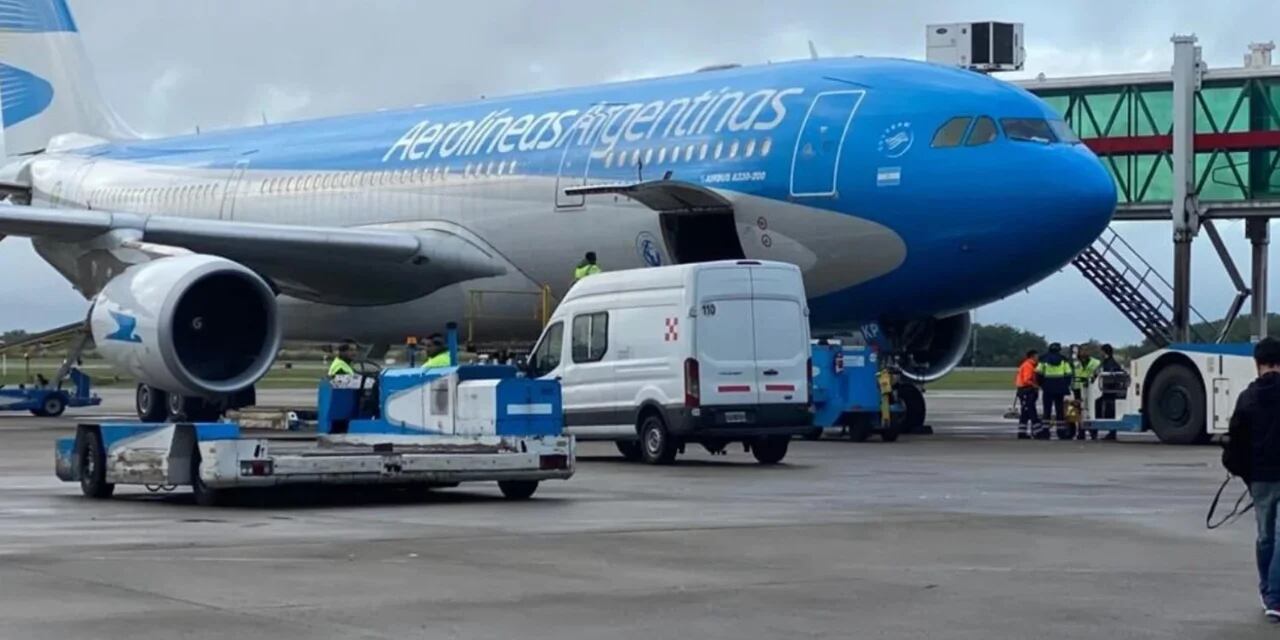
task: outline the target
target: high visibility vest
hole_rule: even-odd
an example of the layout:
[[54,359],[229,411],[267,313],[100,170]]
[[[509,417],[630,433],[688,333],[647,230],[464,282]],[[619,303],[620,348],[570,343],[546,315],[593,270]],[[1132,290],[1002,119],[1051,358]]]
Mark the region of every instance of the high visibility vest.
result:
[[1064,359],[1058,363],[1051,365],[1043,361],[1040,362],[1037,367],[1037,373],[1047,378],[1069,378],[1072,373],[1072,368],[1069,362]]
[[452,360],[448,351],[443,351],[431,357],[423,363],[422,368],[429,368],[448,367],[453,365]]
[[1083,364],[1078,361],[1073,363],[1073,387],[1079,389],[1083,389],[1088,386],[1095,376],[1101,366],[1101,362],[1097,359],[1091,357]]
[[574,271],[574,278],[575,282],[590,275],[596,274],[602,271],[598,265],[588,263],[577,267]]
[[340,357],[335,356],[332,360],[328,372],[328,377],[332,378],[338,375],[354,375],[354,370],[347,362]]
[[1015,382],[1015,387],[1019,389],[1025,388],[1034,387],[1036,383],[1035,377],[1036,373],[1036,365],[1031,359],[1026,359],[1020,366],[1016,375]]

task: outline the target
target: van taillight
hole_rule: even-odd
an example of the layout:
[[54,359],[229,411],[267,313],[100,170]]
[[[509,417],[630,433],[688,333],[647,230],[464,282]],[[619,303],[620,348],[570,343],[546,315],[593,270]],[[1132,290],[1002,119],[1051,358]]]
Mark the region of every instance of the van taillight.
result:
[[700,394],[699,365],[697,360],[693,358],[689,358],[685,360],[684,373],[684,386],[685,400],[684,404],[686,408],[697,408],[700,404]]

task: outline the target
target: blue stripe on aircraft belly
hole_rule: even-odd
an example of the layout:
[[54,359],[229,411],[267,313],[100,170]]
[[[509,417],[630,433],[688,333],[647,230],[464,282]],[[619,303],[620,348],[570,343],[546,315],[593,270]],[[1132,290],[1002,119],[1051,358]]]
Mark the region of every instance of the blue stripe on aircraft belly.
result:
[[54,91],[49,82],[27,71],[6,65],[0,64],[0,106],[4,127],[9,128],[41,113],[52,103]]
[[46,32],[77,32],[77,27],[64,0],[0,0],[0,31],[37,33]]

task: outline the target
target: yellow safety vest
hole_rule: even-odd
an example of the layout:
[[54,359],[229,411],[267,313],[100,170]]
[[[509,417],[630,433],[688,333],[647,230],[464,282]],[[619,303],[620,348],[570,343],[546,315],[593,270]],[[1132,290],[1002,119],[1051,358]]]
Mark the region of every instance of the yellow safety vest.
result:
[[1074,388],[1081,389],[1087,387],[1094,377],[1101,366],[1101,362],[1097,359],[1092,357],[1082,365],[1078,360],[1073,363],[1073,384]]
[[345,361],[339,357],[334,357],[331,362],[328,372],[328,377],[332,378],[338,375],[354,375],[354,369]]
[[453,365],[452,360],[448,351],[444,351],[428,359],[423,363],[422,368],[429,368],[448,367]]
[[602,271],[598,265],[592,264],[584,264],[574,269],[574,280],[576,281],[591,275],[599,273]]
[[1071,374],[1072,368],[1069,362],[1064,360],[1054,365],[1051,365],[1041,360],[1037,367],[1037,372],[1041,375],[1047,378],[1068,378]]

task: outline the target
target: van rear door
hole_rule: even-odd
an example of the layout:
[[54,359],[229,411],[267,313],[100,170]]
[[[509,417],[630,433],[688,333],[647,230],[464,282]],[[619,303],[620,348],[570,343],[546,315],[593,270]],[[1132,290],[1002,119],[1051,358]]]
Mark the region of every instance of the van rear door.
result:
[[762,404],[791,404],[808,402],[808,366],[810,351],[808,335],[808,319],[805,314],[803,284],[798,271],[780,266],[761,265],[751,267],[752,291],[753,341],[756,361],[754,369],[756,381],[758,402]]
[[704,267],[697,272],[695,287],[695,356],[698,361],[701,404],[705,406],[754,404],[758,402],[756,386],[756,341],[751,338],[754,334],[751,270],[740,266]]

